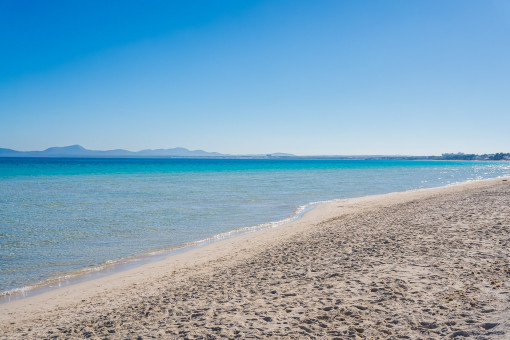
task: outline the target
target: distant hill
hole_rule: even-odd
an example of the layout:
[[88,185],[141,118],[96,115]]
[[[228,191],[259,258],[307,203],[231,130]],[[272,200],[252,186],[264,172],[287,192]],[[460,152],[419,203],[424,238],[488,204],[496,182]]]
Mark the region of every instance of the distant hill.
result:
[[190,150],[180,147],[169,149],[157,149],[151,150],[153,149],[142,150],[136,153],[141,156],[170,156],[177,157],[175,156],[190,157],[220,157],[225,155],[220,153],[214,152],[208,152],[201,150]]
[[287,153],[271,153],[273,154],[269,154],[266,156],[271,157],[296,157],[295,155]]
[[18,151],[4,148],[0,148],[0,157],[71,157],[75,158],[80,157],[159,157],[224,157],[229,155],[227,155],[215,152],[208,152],[201,150],[189,150],[185,148],[175,148],[150,150],[150,149],[135,152],[121,149],[101,151],[97,150],[88,150],[79,145],[70,145],[72,146],[58,147],[51,147],[42,151]]

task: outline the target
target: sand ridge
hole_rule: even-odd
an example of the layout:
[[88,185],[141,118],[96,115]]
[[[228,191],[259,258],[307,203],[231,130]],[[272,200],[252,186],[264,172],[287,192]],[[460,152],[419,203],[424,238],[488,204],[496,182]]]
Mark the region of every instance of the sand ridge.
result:
[[162,338],[370,338],[506,338],[510,333],[510,180],[494,179],[447,187],[337,201],[319,206],[291,224],[222,241],[121,273],[64,288],[22,300],[0,305],[0,338]]

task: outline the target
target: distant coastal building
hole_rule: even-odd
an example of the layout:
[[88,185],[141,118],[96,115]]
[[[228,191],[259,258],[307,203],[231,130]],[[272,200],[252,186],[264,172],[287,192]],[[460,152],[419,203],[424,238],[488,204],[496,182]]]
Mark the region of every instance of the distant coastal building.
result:
[[458,152],[460,153],[448,153],[442,154],[441,159],[448,160],[504,160],[510,160],[510,153],[506,153],[484,154],[480,155],[472,154],[466,154],[462,153]]

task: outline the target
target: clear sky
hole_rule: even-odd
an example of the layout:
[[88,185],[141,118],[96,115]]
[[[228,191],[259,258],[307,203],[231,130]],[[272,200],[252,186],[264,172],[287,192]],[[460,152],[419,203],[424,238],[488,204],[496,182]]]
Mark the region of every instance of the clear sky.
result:
[[299,0],[165,1],[70,1],[0,0],[0,147],[22,150],[40,150],[52,146],[79,144],[90,149],[140,149],[182,147],[235,154],[285,152],[301,155],[334,154],[405,154],[426,155],[453,152],[479,153],[510,152],[510,0],[425,0],[303,1]]

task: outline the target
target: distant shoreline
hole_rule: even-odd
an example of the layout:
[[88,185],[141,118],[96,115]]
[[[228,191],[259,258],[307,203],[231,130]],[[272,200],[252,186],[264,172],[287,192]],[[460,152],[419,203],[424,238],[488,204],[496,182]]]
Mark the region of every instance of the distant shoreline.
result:
[[0,156],[0,160],[21,159],[79,159],[87,159],[92,160],[96,159],[100,160],[115,159],[165,159],[181,159],[228,160],[248,160],[252,159],[257,160],[334,160],[357,161],[396,161],[400,160],[405,161],[462,161],[485,162],[489,162],[510,161],[510,159],[500,159],[496,160],[492,159],[446,159],[439,156],[419,156],[399,157],[383,156],[379,157],[365,156],[292,156],[270,156],[272,157],[264,156],[205,156],[201,157],[195,156]]
[[137,151],[131,151],[122,149],[110,150],[89,150],[79,145],[73,145],[64,147],[52,147],[42,151],[18,151],[4,148],[0,148],[0,158],[16,158],[20,157],[27,158],[170,158],[225,159],[282,159],[343,160],[485,160],[489,161],[510,160],[510,153],[504,153],[484,154],[480,155],[474,154],[454,153],[446,153],[439,156],[394,155],[317,155],[299,156],[287,153],[251,154],[243,154],[239,155],[225,154],[200,150],[190,150],[181,147],[166,149],[149,149]]

